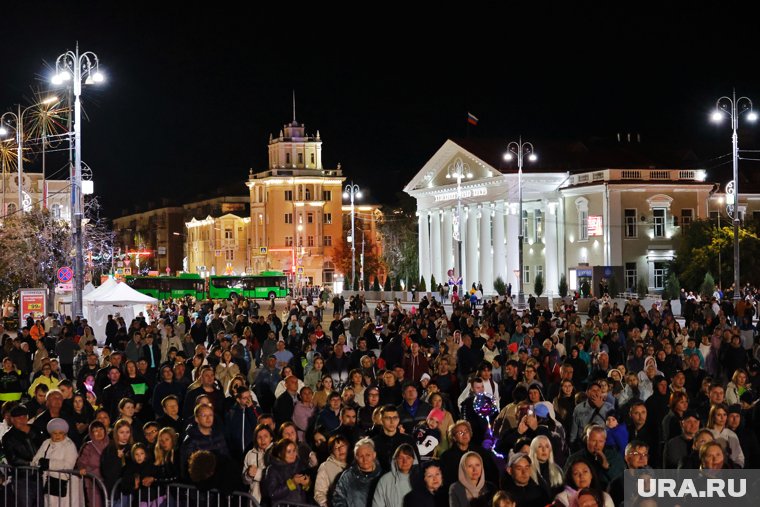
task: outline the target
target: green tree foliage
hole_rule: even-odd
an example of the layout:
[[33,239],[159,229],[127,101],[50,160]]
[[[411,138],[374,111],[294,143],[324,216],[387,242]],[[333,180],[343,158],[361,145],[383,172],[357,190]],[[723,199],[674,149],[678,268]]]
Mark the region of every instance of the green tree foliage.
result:
[[390,274],[399,287],[393,290],[400,290],[400,280],[404,279],[410,288],[419,277],[419,270],[418,261],[419,257],[417,219],[415,215],[416,209],[416,201],[405,193],[397,194],[400,204],[397,208],[387,211],[383,220],[378,226],[383,245],[382,259]]
[[[681,235],[675,258],[669,269],[677,274],[681,287],[691,290],[699,290],[707,273],[720,273],[720,279],[728,285],[733,279],[733,230],[730,225],[718,228],[715,223],[708,220],[694,221]],[[741,227],[739,236],[741,273],[742,282],[760,280],[760,265],[757,261],[760,256],[760,237],[757,230],[757,224],[749,223],[747,227]]]
[[710,298],[713,294],[715,290],[715,284],[714,279],[709,271],[705,275],[702,283],[700,287],[700,292],[703,297]]
[[61,267],[71,264],[70,252],[71,248],[69,223],[54,218],[48,210],[35,208],[25,213],[16,213],[5,218],[0,229],[0,293],[0,297],[10,297],[20,288],[35,288],[48,287],[51,291],[55,288],[57,270]]
[[506,294],[506,285],[503,279],[499,276],[498,275],[494,281],[494,288],[497,293],[501,296],[507,295]]
[[391,278],[390,276],[386,276],[385,283],[383,289],[384,291],[389,292],[392,290]]
[[535,277],[534,284],[534,290],[536,294],[537,297],[542,295],[544,288],[543,274],[539,274]]
[[359,291],[359,279],[357,276],[353,281],[353,290],[357,292]]
[[671,271],[668,276],[666,282],[665,289],[663,295],[665,299],[670,300],[674,300],[679,298],[680,292],[680,284],[678,278],[675,273]]
[[567,296],[568,290],[566,275],[562,274],[558,285],[558,292],[560,296],[560,297],[564,298]]
[[394,277],[393,280],[393,291],[401,291],[402,289],[401,283],[400,282],[400,278],[396,277]]
[[365,291],[369,291],[370,289],[370,285],[369,278],[367,278],[363,280],[363,288]]
[[374,277],[374,280],[372,286],[372,290],[375,291],[380,291],[381,289],[379,282],[379,278],[376,274]]
[[437,285],[438,285],[434,275],[431,275],[431,284],[430,282],[431,291],[433,291],[437,290]]
[[423,275],[422,277],[421,275],[420,280],[418,287],[418,290],[421,292],[426,292],[427,290],[427,288],[426,283]]

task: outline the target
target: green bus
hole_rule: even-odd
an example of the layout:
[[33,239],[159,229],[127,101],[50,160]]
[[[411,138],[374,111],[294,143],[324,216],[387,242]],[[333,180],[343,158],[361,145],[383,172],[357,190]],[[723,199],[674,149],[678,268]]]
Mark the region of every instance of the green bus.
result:
[[271,299],[284,297],[288,295],[288,277],[284,273],[276,271],[265,271],[257,275],[223,276],[209,276],[209,295],[211,299],[228,299],[239,296],[249,298],[267,298]]
[[176,277],[170,276],[126,276],[125,279],[127,284],[137,291],[160,300],[171,298],[182,298],[187,296],[191,296],[201,300],[206,299],[206,287],[205,280],[200,275],[187,273]]

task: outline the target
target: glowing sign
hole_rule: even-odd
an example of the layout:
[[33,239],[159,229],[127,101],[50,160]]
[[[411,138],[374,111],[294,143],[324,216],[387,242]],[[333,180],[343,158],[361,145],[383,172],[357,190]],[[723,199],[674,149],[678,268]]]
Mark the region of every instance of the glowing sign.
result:
[[[466,199],[472,197],[478,197],[487,195],[487,187],[481,187],[483,188],[465,189],[461,190],[461,198]],[[439,202],[451,200],[455,200],[458,198],[456,190],[448,192],[442,193],[434,196],[435,202]]]
[[588,216],[588,236],[603,236],[603,227],[602,216]]

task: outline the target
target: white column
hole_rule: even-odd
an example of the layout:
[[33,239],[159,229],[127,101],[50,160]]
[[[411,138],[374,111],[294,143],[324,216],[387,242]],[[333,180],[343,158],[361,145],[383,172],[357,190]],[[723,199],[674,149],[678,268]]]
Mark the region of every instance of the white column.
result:
[[468,208],[467,233],[466,241],[463,245],[463,249],[467,249],[467,279],[465,279],[465,289],[469,289],[473,283],[477,283],[480,279],[478,268],[478,233],[477,222],[478,212],[477,205],[470,205]]
[[[419,275],[425,278],[426,284],[429,284],[430,280],[430,245],[429,238],[428,215],[428,211],[418,211],[418,226],[419,248]],[[420,280],[409,280],[409,286],[418,284]]]
[[506,265],[507,275],[506,283],[512,285],[512,293],[515,300],[518,293],[518,279],[515,273],[518,269],[519,257],[518,249],[520,220],[517,214],[517,204],[509,205],[509,211],[507,217],[507,261]]
[[442,236],[441,257],[442,277],[440,281],[443,282],[448,280],[446,273],[452,268],[456,270],[456,266],[454,258],[454,248],[452,222],[452,209],[446,209],[443,211],[441,235]]
[[556,295],[558,291],[559,274],[558,250],[557,239],[557,203],[553,201],[546,201],[544,208],[544,230],[545,252],[544,258],[545,268],[545,291],[548,296],[552,296]]
[[480,280],[483,286],[483,290],[484,294],[493,294],[493,259],[491,239],[492,205],[489,203],[483,203],[480,212],[480,243],[479,256]]
[[[437,283],[442,283],[443,279],[442,267],[441,266],[442,254],[441,229],[441,219],[439,210],[434,210],[431,214],[431,244],[430,248],[431,252],[432,270],[432,274],[435,278]],[[435,291],[435,287],[430,286],[430,291]]]
[[[467,250],[467,243],[469,236],[467,226],[469,216],[466,206],[461,206],[461,215],[459,218],[460,244],[454,243],[454,247],[457,251],[455,254],[455,270],[460,270],[461,272],[457,273],[457,277],[462,277],[463,283],[466,281],[468,273],[468,268],[467,261],[469,256]],[[457,259],[457,255],[461,255],[461,259]],[[457,208],[452,212],[457,213]]]
[[505,244],[505,222],[504,218],[505,212],[505,206],[503,202],[496,202],[493,223],[493,267],[492,272],[494,278],[501,277],[505,284],[507,283],[506,245]]

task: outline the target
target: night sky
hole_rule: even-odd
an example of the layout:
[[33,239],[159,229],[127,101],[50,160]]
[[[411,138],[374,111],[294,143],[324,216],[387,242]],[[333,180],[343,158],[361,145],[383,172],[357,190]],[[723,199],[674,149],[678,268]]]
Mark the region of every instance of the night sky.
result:
[[[81,49],[97,52],[108,82],[99,89],[87,88],[82,100],[89,121],[83,125],[83,159],[94,169],[96,188],[110,217],[166,196],[181,204],[223,186],[244,193],[248,169],[266,169],[268,137],[292,119],[292,91],[296,92],[298,121],[305,123],[309,133],[321,132],[325,167],[342,164],[345,175],[369,190],[369,200],[388,204],[445,140],[467,135],[466,113],[470,110],[481,122],[469,131],[470,137],[512,140],[521,134],[539,147],[541,139],[613,138],[617,132],[640,133],[644,141],[694,149],[708,169],[729,170],[730,134],[727,123],[718,128],[707,121],[716,99],[733,88],[760,103],[756,31],[751,21],[742,21],[716,10],[699,14],[666,7],[649,13],[600,11],[577,7],[572,12],[544,7],[536,12],[471,10],[432,12],[419,16],[385,4],[354,4],[350,9],[330,12],[324,4],[278,4],[276,9],[219,7],[214,10],[189,2],[172,7],[135,3],[106,8],[103,3],[16,2],[3,7],[0,109],[30,100],[32,86],[41,86],[57,56],[79,41]],[[741,148],[759,148],[760,127],[741,127]]]

